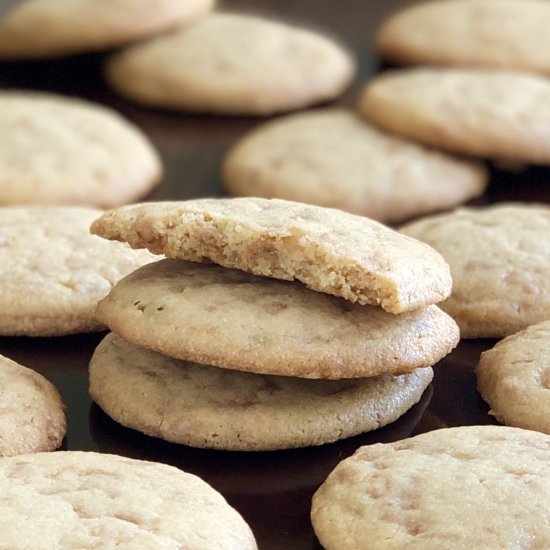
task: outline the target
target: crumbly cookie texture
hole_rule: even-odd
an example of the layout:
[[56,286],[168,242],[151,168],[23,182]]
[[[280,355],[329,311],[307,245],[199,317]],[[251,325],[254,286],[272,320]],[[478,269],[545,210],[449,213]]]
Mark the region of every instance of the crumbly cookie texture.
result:
[[499,338],[513,334],[527,327],[550,317],[550,282],[548,278],[548,267],[550,263],[550,210],[548,206],[513,203],[477,209],[460,209],[450,213],[425,218],[400,228],[402,232],[426,242],[438,250],[450,265],[453,279],[453,292],[449,299],[440,306],[455,319],[461,330],[461,336],[466,338],[487,337]]
[[71,207],[29,207],[25,208],[2,208],[0,214],[0,334],[6,336],[24,335],[31,336],[52,336],[99,330],[103,328],[94,318],[94,310],[98,300],[105,296],[120,278],[141,266],[158,258],[147,251],[136,251],[121,243],[109,243],[89,233],[89,224],[100,214],[100,210]]
[[48,380],[31,369],[24,367],[0,354],[0,456],[9,456],[44,451],[51,451],[57,449],[61,444],[66,432],[66,421],[62,399],[56,389]]
[[119,208],[105,214],[92,225],[92,232],[105,238],[126,241],[134,248],[149,248],[152,252],[197,262],[212,261],[226,267],[241,269],[259,275],[288,280],[299,280],[314,290],[335,295],[360,304],[375,304],[392,313],[400,313],[443,300],[450,294],[452,283],[448,266],[438,253],[425,244],[402,235],[372,220],[336,210],[273,199],[242,198],[238,199],[205,199],[182,202],[151,203]]
[[0,58],[5,59],[47,58],[112,48],[158,33],[176,26],[189,23],[206,13],[213,7],[214,0],[121,0],[101,2],[90,0],[23,0],[10,10],[0,21]]
[[113,110],[83,100],[43,93],[12,91],[1,91],[0,96],[0,204],[9,205],[38,204],[66,204],[111,207],[127,203],[142,197],[158,183],[162,172],[159,156],[145,135],[136,127]]
[[337,97],[347,88],[355,73],[355,63],[350,54],[332,40],[318,33],[254,16],[241,14],[215,13],[191,26],[137,45],[114,55],[106,65],[106,78],[118,92],[137,102],[148,105],[186,110],[231,114],[265,115],[286,110],[301,108]]
[[215,367],[183,362],[127,343],[112,333],[98,346],[90,363],[90,392],[95,402],[116,421],[126,426],[169,441],[199,447],[245,451],[272,450],[324,444],[379,428],[397,419],[418,401],[433,377],[432,368],[417,369],[411,374],[339,381],[307,380],[294,377],[273,376],[231,371]]
[[351,457],[340,463],[313,497],[311,514],[315,532],[326,550],[400,549],[425,550],[447,549],[546,548],[550,546],[548,501],[550,497],[550,437],[536,432],[501,426],[470,426],[437,430],[394,443],[363,446]]
[[524,330],[497,343],[492,349],[482,353],[479,363],[476,368],[477,386],[481,395],[491,406],[490,414],[494,415],[500,422],[517,427],[539,431],[550,434],[550,321],[545,321],[531,326]]
[[2,545],[10,550],[49,549],[71,550],[76,548],[87,550],[102,548],[138,548],[146,550],[210,550],[214,549],[253,550],[257,548],[252,532],[241,516],[225,500],[219,493],[199,478],[171,466],[94,452],[61,451],[53,453],[42,453],[0,459],[0,492]]
[[138,270],[119,282],[106,298],[99,302],[96,313],[97,319],[130,342],[176,358],[237,370],[310,378],[341,379],[410,372],[416,368],[431,366],[453,349],[459,340],[459,329],[451,318],[434,305],[396,316],[375,307],[352,304],[342,299],[309,290],[299,283],[260,277],[214,265],[191,263],[178,260],[162,260]]
[[550,161],[550,149],[547,145],[550,141],[550,82],[544,77],[515,72],[480,70],[419,68],[387,72],[373,79],[366,85],[360,100],[360,110],[367,118],[387,131],[436,147],[457,153],[498,160],[548,165]]
[[544,0],[485,0],[481,2],[474,0],[448,0],[444,2],[433,1],[411,6],[389,17],[380,27],[376,36],[376,48],[382,56],[394,62],[417,64],[498,68],[550,73],[550,61],[545,53],[550,46],[550,39],[547,31],[550,26],[550,5]]
[[472,161],[460,160],[383,132],[368,124],[354,113],[338,109],[295,114],[267,123],[254,130],[235,145],[225,159],[223,170],[225,187],[233,195],[284,199],[336,208],[381,221],[392,222],[458,205],[482,193],[487,183],[487,172],[483,166]]

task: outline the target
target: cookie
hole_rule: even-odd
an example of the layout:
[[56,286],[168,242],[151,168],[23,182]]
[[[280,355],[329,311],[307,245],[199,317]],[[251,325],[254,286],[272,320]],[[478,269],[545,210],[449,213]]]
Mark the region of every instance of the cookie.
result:
[[355,73],[355,63],[344,49],[325,36],[308,30],[249,15],[239,14],[215,13],[191,26],[129,48],[113,56],[106,66],[106,78],[116,91],[132,100],[149,106],[216,113],[231,114],[265,115],[281,111],[301,108],[337,97],[347,88]]
[[548,31],[550,27],[550,5],[545,0],[482,0],[448,0],[444,2],[431,1],[412,6],[398,12],[383,23],[376,34],[375,47],[383,57],[394,62],[406,64],[441,65],[497,68],[550,73],[550,61],[545,53],[550,47]]
[[72,207],[30,207],[26,208],[2,208],[0,217],[0,335],[52,336],[99,330],[103,328],[94,318],[94,311],[97,301],[108,293],[113,285],[122,277],[142,265],[159,258],[146,251],[136,251],[121,243],[111,243],[89,234],[89,224],[102,212],[98,210]]
[[208,12],[213,7],[213,0],[123,0],[100,2],[93,0],[23,0],[10,10],[0,21],[0,58],[7,59],[46,58],[111,48],[163,31],[172,27],[190,22]]
[[162,170],[159,156],[149,141],[139,129],[112,110],[83,100],[36,92],[2,91],[0,95],[0,204],[8,205],[37,204],[64,204],[112,207],[130,202],[147,194],[159,181]]
[[210,264],[200,264],[168,259],[141,268],[120,281],[98,305],[96,315],[100,321],[130,342],[176,358],[237,370],[309,378],[341,379],[409,372],[416,368],[430,366],[449,353],[458,342],[459,334],[455,323],[436,306],[429,306],[397,316],[387,313],[376,307],[349,303],[345,300],[309,290],[299,283],[260,277]]
[[53,385],[46,379],[34,371],[0,355],[0,456],[9,456],[44,451],[51,451],[57,449],[61,444],[66,432],[66,420],[64,412],[64,405],[59,394]]
[[530,205],[509,203],[480,209],[460,209],[454,212],[425,218],[401,228],[403,233],[427,242],[442,254],[450,266],[453,279],[453,290],[451,296],[440,306],[458,322],[463,338],[492,337],[501,338],[519,331],[530,325],[550,318],[550,281],[547,276],[550,265],[550,207],[542,205]]
[[340,209],[381,221],[392,222],[458,205],[482,193],[487,183],[487,172],[480,164],[456,159],[382,132],[367,124],[353,113],[337,109],[296,114],[261,125],[235,145],[225,160],[223,172],[226,189],[233,195],[286,199]]
[[375,304],[392,313],[400,313],[443,300],[450,294],[452,283],[447,265],[438,253],[426,245],[402,235],[372,220],[336,210],[273,199],[242,198],[238,199],[205,199],[180,202],[151,203],[120,208],[105,214],[92,225],[92,232],[106,238],[125,241],[135,248],[149,248],[152,252],[197,262],[212,261],[226,267],[241,269],[255,274],[288,280],[298,280],[315,290],[335,295],[360,304]]
[[550,164],[550,150],[546,144],[550,141],[550,83],[543,77],[512,72],[500,71],[421,68],[387,72],[371,80],[362,93],[359,110],[369,119],[383,129],[430,146],[438,147],[457,153],[498,160],[538,164]]
[[471,548],[482,549],[511,548],[548,548],[550,544],[548,499],[550,494],[550,437],[536,432],[500,426],[470,426],[437,430],[394,443],[364,446],[338,465],[313,497],[311,516],[315,531],[325,550],[391,549],[432,550],[444,548],[450,550]]
[[230,506],[220,494],[200,478],[171,466],[113,455],[90,452],[67,451],[51,453],[41,453],[0,459],[0,529],[4,548],[18,550],[55,548],[61,550],[104,548],[139,548],[145,550],[173,550],[180,547],[189,550],[211,550],[215,548],[253,550],[257,548],[252,532],[238,512]]
[[491,407],[490,413],[502,423],[522,428],[541,431],[550,435],[550,320],[533,325],[522,331],[499,342],[492,349],[482,353],[479,363],[476,368],[477,384],[478,390],[483,398]]
[[410,374],[341,381],[311,380],[285,376],[272,376],[240,372],[180,361],[130,344],[112,333],[98,346],[90,363],[90,393],[95,402],[113,419],[125,426],[173,442],[198,447],[238,451],[274,450],[324,444],[379,428],[397,419],[417,402],[434,376],[431,368],[417,369]]

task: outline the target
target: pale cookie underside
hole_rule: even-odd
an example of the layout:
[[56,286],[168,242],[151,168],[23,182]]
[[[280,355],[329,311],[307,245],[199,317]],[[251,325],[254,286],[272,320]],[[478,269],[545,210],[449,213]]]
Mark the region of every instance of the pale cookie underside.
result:
[[430,65],[452,65],[503,68],[550,73],[550,61],[546,53],[550,47],[550,37],[548,33],[550,26],[550,7],[545,0],[483,0],[448,0],[444,2],[426,2],[412,6],[395,14],[383,23],[376,35],[376,47],[383,57],[395,62]]
[[483,353],[476,369],[478,391],[491,407],[491,413],[501,422],[512,426],[539,431],[550,434],[550,320],[533,325],[501,341],[492,349]]
[[213,7],[214,0],[120,0],[103,2],[94,0],[27,0],[20,2],[0,20],[0,58],[9,59],[44,58],[67,55],[116,47],[179,25],[191,22],[209,11]]
[[417,368],[430,366],[449,353],[459,341],[457,325],[436,306],[430,306],[397,316],[387,313],[376,307],[351,304],[345,300],[309,290],[300,284],[260,277],[210,264],[189,263],[179,260],[162,260],[138,270],[119,282],[107,297],[99,302],[96,312],[97,319],[128,341],[175,358],[237,370],[309,378],[341,379],[405,373]]
[[7,336],[23,335],[32,336],[51,336],[101,330],[102,326],[94,319],[94,311],[97,301],[106,295],[120,278],[148,262],[158,258],[146,251],[136,251],[121,243],[109,243],[89,233],[89,225],[101,212],[94,209],[63,207],[31,207],[27,208],[2,208],[0,219],[0,334]]
[[0,456],[9,456],[42,451],[52,451],[60,446],[66,432],[66,422],[63,403],[59,394],[51,383],[33,370],[24,367],[5,357],[0,356]]
[[314,290],[342,297],[352,302],[375,304],[392,313],[400,313],[443,300],[450,294],[452,283],[447,265],[438,253],[425,244],[404,236],[370,219],[331,209],[274,199],[240,198],[236,199],[204,199],[181,202],[151,203],[120,208],[107,213],[92,225],[92,232],[109,239],[126,241],[134,248],[143,248],[175,258],[201,262],[209,260],[224,266],[244,270],[255,274],[286,280],[299,280]]
[[448,208],[464,202],[482,193],[487,183],[487,174],[482,165],[454,158],[380,131],[364,122],[356,114],[342,110],[329,110],[296,114],[262,125],[236,144],[225,159],[223,172],[226,189],[233,195],[284,199],[340,209],[386,222],[402,220],[425,213]]
[[550,497],[550,437],[536,432],[500,426],[474,426],[438,430],[394,443],[365,446],[337,466],[314,496],[312,503],[312,519],[315,531],[325,550],[394,549],[428,550],[477,548],[481,549],[510,548],[546,548],[550,546],[550,514],[547,504]]
[[242,14],[215,13],[189,27],[135,46],[113,56],[106,65],[106,78],[117,91],[135,101],[149,105],[187,110],[231,114],[265,115],[279,111],[300,108],[334,98],[341,94],[349,84],[355,72],[355,63],[347,52],[336,43],[321,34],[261,18]]
[[51,94],[13,91],[0,93],[0,204],[10,205],[33,204],[66,204],[111,207],[130,202],[142,197],[159,181],[162,169],[158,154],[144,134],[135,126],[110,109],[78,99],[58,96]]
[[273,450],[324,444],[379,428],[397,419],[418,401],[433,377],[432,368],[418,369],[410,374],[399,376],[386,376],[356,380],[335,381],[315,380],[245,373],[180,361],[129,344],[112,333],[98,346],[90,364],[90,392],[93,398],[109,416],[123,425],[166,440],[193,446],[238,451]]
[[550,281],[548,277],[548,267],[550,263],[550,208],[542,205],[504,204],[486,208],[458,210],[452,213],[429,217],[401,228],[404,233],[426,242],[442,254],[450,266],[453,280],[453,291],[451,297],[441,304],[442,308],[453,317],[460,327],[462,337],[468,338],[483,337],[505,337],[550,317]]
[[252,532],[241,516],[230,506],[219,493],[199,478],[170,466],[106,454],[66,451],[0,459],[0,529],[3,547],[12,550],[27,550],[31,548],[55,548],[61,550],[109,548],[139,548],[145,550],[211,550],[215,548],[253,550],[257,548]]
[[550,141],[550,83],[543,77],[513,72],[499,71],[419,68],[387,72],[371,80],[362,93],[360,107],[362,114],[385,130],[428,145],[463,154],[492,159],[545,165],[550,163],[550,150],[547,145]]

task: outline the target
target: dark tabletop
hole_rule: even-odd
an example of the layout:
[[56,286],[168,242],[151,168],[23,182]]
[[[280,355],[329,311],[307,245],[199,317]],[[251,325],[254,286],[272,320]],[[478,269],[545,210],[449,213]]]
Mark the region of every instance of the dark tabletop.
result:
[[[67,406],[68,430],[63,449],[108,452],[169,463],[200,476],[220,491],[251,525],[261,550],[293,550],[320,549],[308,518],[311,495],[339,461],[353,453],[359,446],[375,442],[387,442],[441,427],[493,423],[487,408],[476,392],[473,370],[481,352],[494,344],[493,340],[473,340],[462,342],[456,350],[436,366],[434,381],[418,404],[394,424],[374,432],[326,446],[278,452],[242,453],[198,450],[157,440],[119,426],[92,403],[87,392],[87,363],[103,334],[58,338],[0,338],[0,353],[42,373],[58,387]],[[202,116],[147,109],[133,105],[112,93],[102,81],[100,70],[104,56],[95,54],[44,62],[0,63],[0,87],[45,90],[84,97],[114,107],[142,128],[159,150],[165,165],[165,180],[149,199],[181,199],[222,194],[219,172],[222,156],[233,142],[264,120],[253,118]],[[353,50],[359,59],[359,72],[353,86],[336,104],[354,107],[362,82],[382,68],[372,49],[373,31],[383,18],[407,2],[396,0],[363,1],[343,0],[228,0],[222,7],[274,16],[327,31]],[[492,179],[485,196],[477,200],[478,204],[507,200],[550,202],[549,170],[541,167],[507,173],[491,167]],[[8,1],[0,0],[0,8]]]

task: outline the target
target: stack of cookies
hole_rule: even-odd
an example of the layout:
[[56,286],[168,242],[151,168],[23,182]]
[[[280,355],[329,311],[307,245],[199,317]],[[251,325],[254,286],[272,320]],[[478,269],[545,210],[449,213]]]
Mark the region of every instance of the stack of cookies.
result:
[[169,256],[128,275],[98,305],[96,317],[114,331],[97,348],[90,365],[90,394],[103,410],[121,424],[164,439],[193,446],[232,450],[270,450],[321,444],[375,429],[398,418],[418,400],[433,377],[431,366],[450,352],[460,339],[457,325],[434,304],[446,298],[452,289],[448,266],[432,248],[369,219],[338,211],[286,201],[247,198],[243,199],[206,199],[175,203],[151,203],[118,208],[101,216],[91,227],[95,234]]

